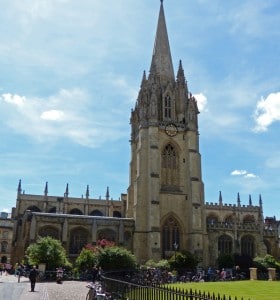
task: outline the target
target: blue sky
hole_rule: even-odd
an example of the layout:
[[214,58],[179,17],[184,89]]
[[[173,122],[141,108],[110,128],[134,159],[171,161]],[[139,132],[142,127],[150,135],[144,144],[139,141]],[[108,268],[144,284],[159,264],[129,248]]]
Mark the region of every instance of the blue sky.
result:
[[[69,196],[78,197],[85,193],[88,184],[91,198],[104,197],[109,185],[111,198],[117,199],[127,190],[129,178],[130,144],[130,111],[134,106],[144,70],[149,71],[160,4],[159,0],[132,1],[128,0],[111,1],[87,0],[2,0],[1,21],[0,42],[0,211],[9,211],[16,203],[16,191],[19,179],[22,179],[22,187],[26,194],[43,194],[45,182],[48,181],[49,195],[62,196],[69,182]],[[205,201],[217,202],[221,190],[224,203],[235,203],[239,191],[242,205],[247,205],[251,193],[253,205],[257,205],[261,193],[265,216],[275,216],[280,220],[280,143],[279,139],[280,119],[280,0],[255,1],[247,0],[193,0],[189,1],[165,0],[164,7],[175,74],[181,58],[190,91],[196,96],[200,108],[199,123],[203,178],[205,186]]]

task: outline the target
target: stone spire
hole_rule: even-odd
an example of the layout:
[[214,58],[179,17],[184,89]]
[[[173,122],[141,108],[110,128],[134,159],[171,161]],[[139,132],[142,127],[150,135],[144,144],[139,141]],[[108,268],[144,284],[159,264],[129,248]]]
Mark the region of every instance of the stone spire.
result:
[[240,196],[239,192],[238,191],[237,198],[237,205],[240,206],[241,205]]
[[259,196],[259,205],[262,210],[262,204],[263,206],[262,200],[261,193]]
[[64,195],[65,198],[68,198],[69,192],[69,185],[67,182],[66,189]]
[[154,46],[152,60],[150,70],[150,77],[160,77],[160,79],[164,79],[168,81],[174,81],[175,79],[174,72],[171,55],[167,30],[164,11],[163,4],[162,0],[161,3],[159,15],[157,28]]
[[222,205],[223,204],[222,195],[221,191],[219,191],[219,205]]
[[47,196],[48,194],[48,182],[46,182],[44,191],[44,195]]
[[86,199],[90,198],[89,197],[89,185],[87,185],[86,192]]
[[106,200],[109,200],[110,197],[109,192],[109,187],[107,187],[106,194]]
[[182,66],[182,62],[180,59],[179,64],[179,66],[177,74],[177,81],[178,83],[183,85],[185,88],[185,78],[184,71]]
[[21,194],[22,190],[21,183],[21,179],[20,179],[18,184],[17,193],[20,194]]

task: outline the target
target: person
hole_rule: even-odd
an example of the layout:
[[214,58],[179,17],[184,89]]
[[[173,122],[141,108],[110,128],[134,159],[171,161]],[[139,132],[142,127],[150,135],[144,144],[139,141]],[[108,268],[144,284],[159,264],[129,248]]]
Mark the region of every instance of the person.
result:
[[31,292],[34,292],[35,290],[35,286],[38,273],[37,268],[36,270],[36,266],[32,266],[34,267],[30,270],[29,278],[31,285]]
[[22,265],[18,265],[17,271],[18,281],[19,284],[20,280],[20,279],[23,274],[23,269]]
[[220,279],[223,281],[227,280],[226,279],[226,274],[227,276],[225,269],[223,268],[220,274]]
[[56,277],[56,282],[58,283],[62,283],[63,275],[63,271],[62,267],[58,267],[60,268],[57,268]]

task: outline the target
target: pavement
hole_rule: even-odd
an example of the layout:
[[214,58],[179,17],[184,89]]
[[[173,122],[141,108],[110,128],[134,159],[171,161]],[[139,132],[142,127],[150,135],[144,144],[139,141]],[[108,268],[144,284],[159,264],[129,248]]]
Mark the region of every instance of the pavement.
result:
[[85,300],[88,290],[86,287],[87,283],[82,281],[66,281],[61,284],[57,284],[56,282],[37,282],[35,286],[35,292],[31,292],[30,286],[30,282],[28,278],[22,276],[18,284],[18,278],[14,275],[0,275],[0,300],[74,300]]

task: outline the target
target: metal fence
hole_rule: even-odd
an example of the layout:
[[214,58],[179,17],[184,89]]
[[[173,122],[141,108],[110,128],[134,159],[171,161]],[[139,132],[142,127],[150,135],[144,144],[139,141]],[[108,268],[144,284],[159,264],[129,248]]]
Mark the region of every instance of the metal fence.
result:
[[116,295],[120,295],[118,299],[133,300],[243,300],[243,298],[239,299],[236,297],[227,297],[224,295],[216,294],[212,294],[198,291],[190,289],[190,290],[181,289],[176,287],[172,287],[172,285],[168,285],[151,284],[149,285],[141,283],[136,283],[129,281],[130,277],[128,275],[126,281],[117,279],[115,274],[111,277],[108,273],[104,276],[102,276],[102,284],[105,290]]

